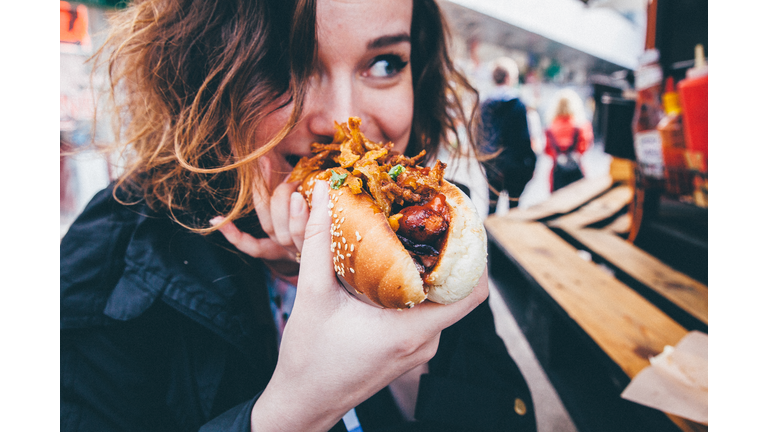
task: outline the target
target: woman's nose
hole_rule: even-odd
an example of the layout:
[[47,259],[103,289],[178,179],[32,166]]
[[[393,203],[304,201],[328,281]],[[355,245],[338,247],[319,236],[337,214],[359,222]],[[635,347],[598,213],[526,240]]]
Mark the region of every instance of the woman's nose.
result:
[[308,94],[304,109],[308,119],[310,131],[315,135],[332,138],[336,131],[334,121],[340,124],[347,121],[349,117],[354,116],[362,117],[362,113],[358,112],[359,104],[354,94],[354,84],[351,79],[319,79],[313,83]]

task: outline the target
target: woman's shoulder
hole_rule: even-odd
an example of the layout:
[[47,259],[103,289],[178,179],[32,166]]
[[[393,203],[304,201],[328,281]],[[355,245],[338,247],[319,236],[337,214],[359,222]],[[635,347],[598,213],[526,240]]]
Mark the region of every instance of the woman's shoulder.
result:
[[125,205],[114,199],[111,187],[97,194],[72,226],[61,242],[60,275],[61,328],[73,328],[106,325],[137,318],[159,299],[221,333],[231,333],[233,340],[239,338],[245,321],[239,287],[247,280],[250,287],[264,279],[262,264],[224,246],[225,240],[199,234],[184,228],[168,216],[150,211],[144,204]]
[[140,205],[128,206],[114,198],[114,183],[110,185],[95,195],[69,228],[60,244],[60,285],[62,327],[88,325],[105,322],[102,311],[111,292],[124,272],[125,266],[125,253],[136,229],[149,212]]

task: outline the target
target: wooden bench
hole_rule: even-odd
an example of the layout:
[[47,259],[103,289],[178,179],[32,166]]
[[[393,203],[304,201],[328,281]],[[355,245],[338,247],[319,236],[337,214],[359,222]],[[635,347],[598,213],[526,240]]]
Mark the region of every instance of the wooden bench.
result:
[[595,253],[646,286],[650,288],[688,313],[703,323],[708,325],[708,290],[706,286],[690,277],[669,267],[656,258],[614,234],[603,230],[572,228],[560,225],[569,235]]
[[685,329],[638,294],[590,262],[578,257],[575,248],[564,241],[541,223],[522,222],[491,217],[485,222],[489,235],[512,255],[516,263],[524,269],[602,349],[630,378],[650,364],[647,356],[659,354],[666,345],[674,345],[687,333]]
[[[622,400],[618,395],[632,378],[649,364],[649,358],[661,352],[666,345],[675,345],[689,330],[636,291],[594,262],[583,259],[577,249],[554,232],[561,229],[592,254],[598,255],[707,325],[707,287],[671,269],[615,234],[626,229],[626,218],[618,217],[602,230],[582,228],[622,212],[631,196],[624,187],[609,184],[598,192],[593,182],[593,191],[567,203],[546,203],[502,217],[490,216],[485,223],[489,237],[490,272],[534,351],[580,430],[666,430],[705,431],[708,427]],[[559,214],[559,218],[547,222],[555,231],[533,218],[544,219]]]
[[633,191],[631,187],[627,185],[619,185],[609,190],[602,195],[588,202],[576,211],[558,218],[549,223],[551,226],[562,227],[572,227],[574,228],[587,226],[609,218],[628,206],[632,199]]
[[557,215],[569,213],[585,203],[608,190],[613,185],[613,179],[608,175],[595,178],[584,178],[552,193],[546,201],[527,208],[515,208],[511,209],[506,213],[505,217],[516,220],[530,221],[538,220]]
[[620,215],[619,215],[611,222],[602,229],[604,230],[619,235],[626,235],[630,232],[631,226],[631,218],[629,214],[625,213]]

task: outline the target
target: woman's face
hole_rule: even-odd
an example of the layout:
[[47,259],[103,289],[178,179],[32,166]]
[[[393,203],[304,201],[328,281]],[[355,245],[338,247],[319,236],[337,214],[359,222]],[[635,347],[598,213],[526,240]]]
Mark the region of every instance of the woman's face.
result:
[[[408,142],[412,122],[414,101],[410,63],[411,44],[410,31],[413,5],[411,0],[317,0],[317,15],[318,56],[301,119],[295,129],[269,155],[271,175],[269,182],[273,187],[285,178],[299,157],[310,155],[310,142],[331,142],[335,131],[334,122],[344,123],[353,115],[362,119],[361,130],[368,139],[378,142],[393,141],[395,151],[404,152]],[[288,106],[267,117],[259,132],[260,146],[276,134],[288,120],[292,106]]]

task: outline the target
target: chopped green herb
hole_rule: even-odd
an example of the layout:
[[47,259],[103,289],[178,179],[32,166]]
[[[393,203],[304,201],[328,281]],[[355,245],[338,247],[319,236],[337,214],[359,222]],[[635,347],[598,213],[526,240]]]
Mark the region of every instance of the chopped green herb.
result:
[[342,186],[345,180],[348,176],[348,174],[338,174],[334,171],[332,169],[331,184],[331,188],[337,190]]
[[398,164],[391,168],[388,174],[392,179],[393,181],[397,181],[397,177],[403,172],[405,171],[405,169],[402,165]]

